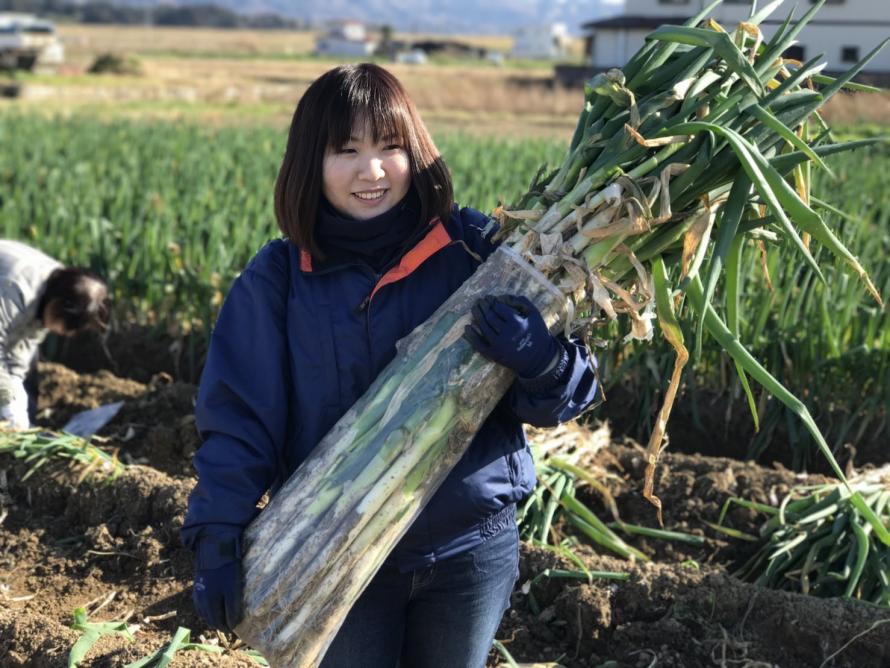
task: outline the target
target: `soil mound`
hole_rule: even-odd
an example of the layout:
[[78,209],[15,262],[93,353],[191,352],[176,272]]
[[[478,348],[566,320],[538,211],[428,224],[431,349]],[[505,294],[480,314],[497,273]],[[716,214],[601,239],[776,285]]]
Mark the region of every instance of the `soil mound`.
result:
[[[787,666],[881,666],[890,663],[890,611],[844,599],[821,599],[765,589],[741,582],[721,571],[709,568],[690,568],[674,564],[634,564],[590,553],[584,556],[588,569],[629,573],[626,583],[595,579],[590,583],[556,578],[526,584],[549,567],[577,571],[577,565],[549,551],[522,545],[521,580],[526,585],[514,593],[513,605],[497,634],[517,661],[556,661],[569,668],[600,665],[685,667],[742,665]],[[534,597],[541,611],[536,616],[530,612],[525,590]]]
[[198,389],[192,384],[173,381],[168,374],[158,373],[146,384],[119,378],[107,371],[100,371],[94,374],[78,374],[58,364],[43,362],[40,366],[41,382],[41,395],[38,413],[38,424],[50,428],[59,430],[75,413],[118,401],[125,402],[120,411],[98,434],[108,448],[117,450],[122,462],[130,464],[144,464],[173,475],[192,475],[191,458],[201,442],[194,421],[194,399]]
[[[122,411],[98,434],[98,444],[116,450],[127,467],[114,479],[91,477],[80,482],[82,470],[65,461],[48,463],[24,480],[28,465],[8,455],[0,455],[0,666],[66,667],[70,649],[80,634],[70,627],[74,608],[89,605],[101,608],[90,616],[93,621],[125,620],[135,626],[133,642],[119,636],[101,638],[81,666],[120,666],[150,654],[169,641],[179,626],[192,629],[192,641],[222,643],[229,640],[206,628],[193,611],[191,600],[192,563],[178,536],[194,479],[189,459],[199,444],[193,417],[194,386],[159,373],[146,383],[120,379],[107,372],[80,375],[56,364],[42,364],[41,425],[57,428],[78,411],[123,399]],[[768,590],[738,581],[729,574],[749,548],[709,528],[732,496],[776,504],[801,477],[779,466],[768,468],[737,460],[666,452],[659,466],[655,487],[665,506],[665,528],[705,536],[705,545],[697,547],[631,536],[625,538],[660,563],[635,564],[604,556],[585,544],[574,549],[588,569],[628,573],[627,581],[560,579],[538,576],[548,569],[579,570],[579,565],[543,549],[523,546],[520,583],[497,636],[518,661],[556,661],[569,668],[604,666],[890,666],[890,610],[843,599],[819,599]],[[641,496],[645,458],[639,445],[611,443],[580,462],[608,486],[623,521],[650,526],[656,525],[654,510]],[[176,653],[172,666],[257,666],[235,645],[222,656],[195,651]],[[742,531],[754,531],[762,519],[737,506],[728,512],[728,522]],[[611,511],[596,492],[580,487],[579,498],[606,521]],[[502,664],[502,657],[492,651],[488,666]],[[567,534],[572,530],[558,523],[555,530]]]
[[[770,468],[747,462],[726,458],[665,452],[660,459],[656,472],[654,491],[663,503],[663,518],[666,528],[707,538],[707,543],[701,547],[636,536],[623,536],[627,541],[655,559],[680,561],[690,559],[702,562],[735,562],[747,557],[748,547],[710,528],[707,523],[718,523],[723,508],[731,498],[739,498],[777,506],[795,484],[818,484],[829,480],[823,476],[793,473],[778,463]],[[579,464],[589,471],[602,473],[601,479],[615,499],[621,520],[633,524],[657,527],[656,508],[643,498],[643,486],[646,463],[645,450],[629,440],[625,445],[613,444]],[[725,523],[743,532],[756,534],[764,516],[729,502]],[[589,487],[581,487],[576,495],[601,518],[608,519],[611,513],[600,495]]]

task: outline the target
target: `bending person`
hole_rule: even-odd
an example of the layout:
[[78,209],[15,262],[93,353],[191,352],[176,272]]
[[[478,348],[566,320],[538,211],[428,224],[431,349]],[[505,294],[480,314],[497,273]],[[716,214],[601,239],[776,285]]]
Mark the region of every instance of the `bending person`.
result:
[[66,337],[89,328],[104,329],[109,310],[107,287],[99,277],[82,268],[68,268],[42,252],[18,241],[0,240],[0,423],[11,429],[27,429],[36,417],[38,384],[37,364],[39,346],[49,331]]

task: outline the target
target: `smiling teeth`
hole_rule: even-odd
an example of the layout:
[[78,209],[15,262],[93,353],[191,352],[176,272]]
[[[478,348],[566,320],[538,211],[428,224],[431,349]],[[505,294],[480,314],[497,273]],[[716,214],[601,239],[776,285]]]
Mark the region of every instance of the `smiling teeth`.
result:
[[379,191],[369,192],[358,192],[353,194],[361,199],[366,200],[374,200],[382,198],[385,193],[384,189]]

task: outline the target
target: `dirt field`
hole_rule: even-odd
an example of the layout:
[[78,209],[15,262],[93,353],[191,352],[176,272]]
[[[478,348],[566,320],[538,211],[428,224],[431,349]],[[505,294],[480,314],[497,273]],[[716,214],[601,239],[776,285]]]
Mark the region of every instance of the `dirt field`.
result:
[[[63,24],[58,26],[58,33],[66,48],[66,52],[71,59],[89,58],[100,50],[137,53],[155,53],[174,52],[186,55],[214,52],[225,52],[235,56],[263,54],[274,57],[292,57],[305,56],[313,51],[318,33],[313,31],[283,30],[240,30],[204,28]],[[508,36],[484,35],[458,35],[453,38],[468,45],[503,52],[509,51],[513,40]],[[393,33],[393,39],[411,41],[421,40],[429,37],[441,39],[441,35]],[[580,39],[574,47],[581,48]]]
[[[17,98],[0,99],[0,108],[57,114],[83,113],[101,117],[188,119],[211,124],[264,123],[283,128],[290,119],[296,102],[309,83],[338,61],[312,57],[314,34],[294,31],[257,31],[62,25],[58,30],[66,49],[66,63],[55,72],[19,77]],[[497,67],[488,62],[467,60],[423,65],[387,64],[404,83],[433,132],[453,130],[507,136],[543,136],[568,139],[581,108],[582,92],[553,85],[551,65],[527,62]],[[890,123],[890,94],[839,96],[826,107],[826,115],[832,123]],[[99,53],[133,54],[142,65],[141,75],[88,75],[87,70]],[[459,37],[467,43],[507,51],[511,43],[508,37]]]
[[[217,643],[227,640],[207,630],[193,613],[190,600],[191,560],[177,539],[193,478],[189,460],[198,445],[191,408],[195,387],[159,373],[149,384],[119,378],[106,371],[80,375],[60,365],[42,364],[40,424],[57,428],[77,411],[123,398],[125,407],[102,432],[105,447],[118,449],[120,460],[129,465],[113,483],[92,478],[78,484],[78,470],[50,464],[25,481],[26,467],[9,456],[0,456],[0,639],[0,666],[66,666],[67,653],[80,634],[68,627],[74,607],[110,600],[91,616],[95,621],[127,620],[136,627],[132,643],[121,637],[105,638],[90,652],[85,666],[120,666],[151,653],[168,641],[179,625],[192,629],[193,639]],[[627,582],[539,579],[531,588],[527,583],[547,568],[577,568],[565,559],[537,548],[523,548],[520,585],[497,636],[519,662],[558,662],[564,666],[881,666],[890,662],[890,611],[846,600],[824,600],[761,589],[731,577],[732,567],[746,556],[746,544],[728,540],[704,525],[717,519],[722,503],[731,495],[772,503],[800,478],[793,473],[727,459],[667,453],[659,472],[657,487],[666,507],[665,527],[706,536],[706,545],[697,548],[641,539],[630,542],[654,558],[655,564],[634,565],[579,548],[589,569],[629,572]],[[644,462],[638,445],[615,443],[601,450],[585,466],[604,467],[623,520],[654,526],[653,509],[639,496]],[[220,656],[194,651],[177,654],[173,666],[256,666],[241,650],[233,649]],[[730,516],[735,528],[752,531],[757,519],[741,509]],[[596,496],[581,496],[597,513],[605,512]],[[540,613],[532,614],[529,597],[534,597]],[[502,661],[493,651],[490,666]]]
[[[56,71],[21,77],[17,99],[0,100],[0,108],[20,108],[47,113],[82,113],[110,117],[195,119],[216,124],[255,122],[284,126],[289,120],[296,102],[310,82],[338,61],[313,57],[314,34],[294,31],[256,31],[63,25],[58,32],[66,48],[66,63]],[[528,135],[566,136],[572,131],[581,103],[580,92],[551,87],[551,67],[532,63],[499,68],[484,60],[416,65],[387,64],[405,84],[433,131],[458,129],[479,133],[520,131]],[[142,72],[139,76],[90,75],[86,72],[99,53],[133,54],[141,63]],[[470,44],[505,51],[510,48],[510,37],[458,37]]]

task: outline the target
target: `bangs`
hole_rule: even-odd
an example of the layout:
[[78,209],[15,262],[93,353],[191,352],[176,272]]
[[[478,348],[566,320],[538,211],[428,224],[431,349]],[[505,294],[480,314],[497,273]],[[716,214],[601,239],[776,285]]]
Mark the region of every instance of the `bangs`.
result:
[[347,144],[351,138],[361,133],[366,128],[370,128],[373,142],[391,139],[410,145],[414,140],[412,116],[409,101],[395,78],[380,67],[374,70],[357,68],[341,79],[335,93],[331,98],[326,121],[327,147],[339,148]]

